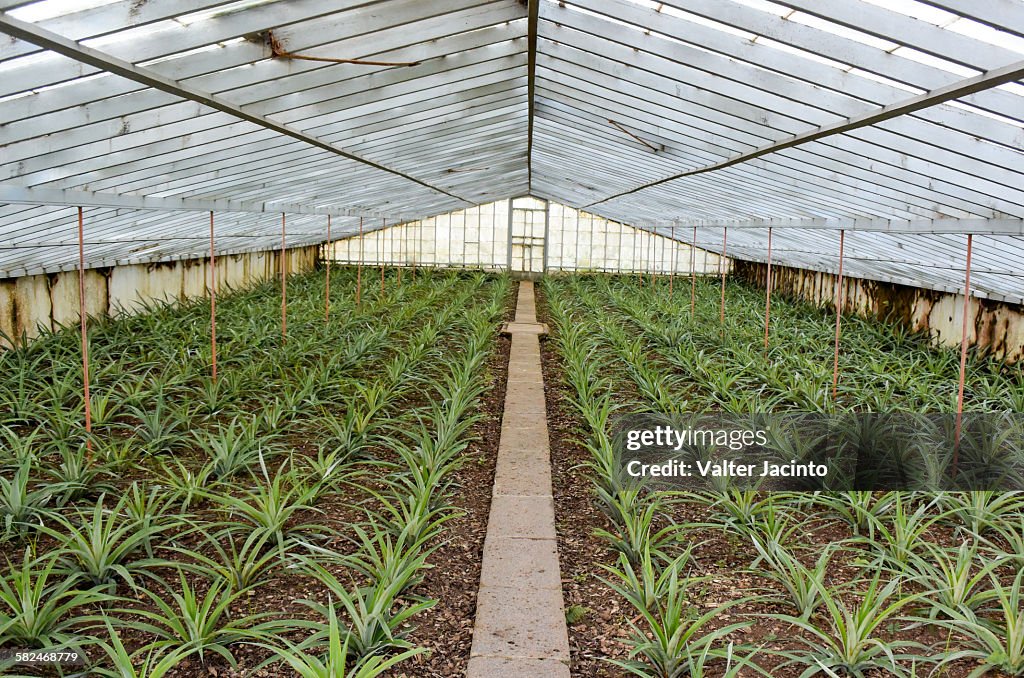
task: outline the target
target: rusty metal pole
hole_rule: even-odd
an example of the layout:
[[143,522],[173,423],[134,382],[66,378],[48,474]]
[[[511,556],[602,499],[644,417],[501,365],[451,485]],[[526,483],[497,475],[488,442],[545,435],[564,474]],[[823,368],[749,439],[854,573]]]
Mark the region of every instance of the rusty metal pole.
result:
[[970,296],[971,292],[970,281],[971,264],[973,243],[973,235],[968,233],[967,238],[964,299],[961,340],[960,365],[954,443],[954,452],[952,462],[952,473],[955,478],[957,468],[959,451],[961,440],[963,407],[965,384],[967,352],[968,326],[968,319],[970,308]]
[[764,348],[766,352],[769,347],[770,319],[772,284],[772,227],[769,225],[768,230],[767,257],[766,295],[765,325],[764,340]]
[[83,379],[84,411],[85,417],[86,447],[90,453],[92,449],[91,433],[92,429],[90,382],[86,307],[85,294],[84,226],[83,208],[79,206],[77,211],[78,219],[79,273],[79,301],[82,367]]
[[214,229],[214,213],[211,209],[209,216],[210,248],[209,267],[210,265],[210,289],[211,311],[211,356],[212,360],[211,371],[212,382],[216,382],[218,377],[217,366],[217,346],[216,323],[216,285],[217,287]]
[[723,227],[723,244],[722,255],[720,259],[721,287],[720,322],[723,336],[724,336],[725,304],[726,282],[726,269],[725,265],[727,249],[727,227]]
[[640,288],[644,287],[643,254],[642,237],[643,231],[637,228],[636,233],[637,236],[634,240],[635,245],[634,249],[634,253],[636,261],[637,269],[639,273],[639,278]]
[[650,256],[652,270],[651,275],[651,284],[652,288],[656,286],[658,265],[657,248],[657,232],[652,230],[651,237],[651,258]]
[[697,237],[697,227],[693,226],[693,236],[691,248],[691,259],[690,263],[691,275],[691,322],[695,316],[695,286],[696,282],[695,263],[695,257]]
[[399,288],[401,285],[401,278],[403,265],[400,257],[395,254],[395,244],[396,240],[399,240],[397,231],[395,231],[395,227],[393,227],[392,244],[392,255],[396,262],[397,275],[396,284]]
[[359,222],[359,253],[357,265],[357,276],[356,299],[356,305],[358,309],[361,305],[361,276],[362,272],[364,251],[363,228],[363,217],[360,217]]
[[677,263],[677,242],[675,239],[675,222],[673,222],[671,227],[672,253],[671,258],[670,281],[669,290],[671,300],[673,293],[674,275]]
[[281,298],[282,302],[281,309],[281,317],[282,343],[285,343],[287,338],[287,302],[286,287],[287,269],[286,246],[286,218],[284,213],[281,214],[281,233],[282,237],[281,246]]
[[832,399],[835,400],[837,394],[838,378],[839,351],[841,324],[841,317],[843,305],[843,266],[845,234],[845,229],[840,229],[839,264],[836,288],[836,316],[834,350],[834,367],[832,387]]
[[330,282],[331,260],[333,257],[333,253],[331,250],[331,215],[328,215],[327,224],[327,245],[328,255],[326,258],[325,303],[325,323],[329,321],[330,305]]
[[385,260],[384,237],[384,231],[386,228],[386,219],[382,219],[382,228],[379,233],[380,249],[380,264],[381,268],[380,283],[380,295],[383,296],[385,288]]

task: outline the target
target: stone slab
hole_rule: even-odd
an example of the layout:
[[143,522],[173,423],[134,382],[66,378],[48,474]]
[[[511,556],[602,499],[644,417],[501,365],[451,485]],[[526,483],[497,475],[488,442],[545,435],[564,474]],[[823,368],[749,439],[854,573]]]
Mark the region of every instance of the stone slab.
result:
[[540,376],[539,363],[538,355],[531,355],[527,353],[523,353],[518,355],[511,355],[509,361],[509,368],[513,371],[517,372],[525,370],[530,370]]
[[467,671],[467,678],[570,678],[570,671],[568,666],[565,662],[553,659],[544,659],[477,656],[470,659]]
[[505,414],[503,420],[508,417],[510,412],[515,412],[517,417],[529,417],[530,422],[539,423],[546,421],[546,408],[543,399],[543,393],[538,394],[535,389],[527,388],[527,382],[517,382],[519,387],[515,394],[507,391],[504,410]]
[[539,353],[530,354],[527,350],[510,355],[509,366],[517,369],[524,369],[529,368],[539,372]]
[[535,379],[519,379],[514,381],[510,381],[506,389],[506,401],[511,397],[528,397],[539,398],[535,403],[539,406],[545,405],[544,396],[543,380],[539,378]]
[[517,425],[509,420],[507,412],[503,420],[499,447],[499,461],[501,457],[501,451],[508,450],[514,454],[520,451],[530,451],[534,450],[541,451],[547,456],[549,448],[549,438],[544,419],[535,417],[535,415],[527,417],[526,413],[521,413],[520,421],[525,425]]
[[561,589],[543,589],[530,586],[502,586],[498,587],[481,587],[477,601],[477,613],[471,652],[471,656],[491,656],[569,660],[569,649]]
[[[549,327],[545,323],[522,321],[518,317],[515,321],[504,323],[501,329],[501,334],[508,335],[528,335],[541,336],[549,334]],[[534,316],[534,313],[528,313],[529,316]]]
[[557,541],[549,539],[534,539],[487,537],[484,546],[484,556],[480,587],[518,586],[527,579],[531,587],[561,590],[561,582],[557,548]]
[[514,351],[510,354],[509,361],[510,366],[524,367],[529,364],[539,371],[540,358],[539,350],[535,349],[532,352],[526,348],[519,351]]
[[523,365],[529,363],[539,370],[540,358],[540,354],[539,349],[532,349],[524,348],[514,351],[510,353],[509,361],[510,365]]
[[520,458],[513,458],[499,459],[496,471],[493,490],[493,496],[505,495],[518,496],[551,496],[552,486],[550,463],[546,457],[539,455],[531,455]]
[[522,378],[531,377],[541,378],[540,374],[535,361],[527,358],[520,358],[522,359],[510,360],[508,367],[509,378],[518,377]]
[[538,539],[556,539],[554,520],[553,499],[549,496],[520,496],[498,495],[492,497],[487,536],[502,537],[518,537]]

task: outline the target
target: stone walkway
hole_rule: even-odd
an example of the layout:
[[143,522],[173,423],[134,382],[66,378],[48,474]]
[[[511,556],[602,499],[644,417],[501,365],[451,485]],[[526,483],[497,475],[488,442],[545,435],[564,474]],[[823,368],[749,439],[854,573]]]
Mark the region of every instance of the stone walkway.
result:
[[569,645],[564,613],[555,528],[544,389],[541,369],[539,337],[546,330],[536,319],[533,283],[526,280],[520,283],[515,321],[505,327],[512,339],[507,389],[494,486],[483,560],[471,654],[467,674],[468,678],[569,678]]

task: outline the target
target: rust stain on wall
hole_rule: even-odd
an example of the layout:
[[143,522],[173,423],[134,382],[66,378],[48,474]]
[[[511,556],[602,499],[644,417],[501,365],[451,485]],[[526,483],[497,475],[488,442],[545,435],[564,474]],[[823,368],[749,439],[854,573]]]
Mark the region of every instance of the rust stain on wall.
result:
[[[41,331],[56,330],[79,321],[79,281],[77,271],[66,272],[0,279],[0,331],[16,343],[38,336]],[[185,280],[199,266],[206,275],[209,259],[202,258],[90,269],[86,270],[86,311],[89,316],[109,315],[134,310],[131,302],[165,298],[180,299],[186,296]],[[271,277],[280,277],[280,268],[267,265],[279,260],[280,253],[252,252],[230,255],[232,261],[241,263],[241,276],[220,275],[222,263],[218,265],[218,289],[237,288]],[[318,245],[293,248],[288,251],[289,274],[311,270],[316,264]],[[10,347],[10,341],[0,335],[0,349]],[[264,265],[251,265],[258,260]]]
[[[962,329],[961,320],[964,296],[939,291],[879,281],[854,278],[843,276],[843,312],[902,325],[915,332],[927,332],[938,345],[959,346]],[[1024,360],[1024,306],[986,299],[971,298],[968,322],[968,344],[997,359],[1012,363]],[[772,265],[773,292],[805,300],[820,306],[835,309],[836,275],[809,270]],[[767,280],[767,264],[736,260],[734,267],[735,276],[764,288]]]

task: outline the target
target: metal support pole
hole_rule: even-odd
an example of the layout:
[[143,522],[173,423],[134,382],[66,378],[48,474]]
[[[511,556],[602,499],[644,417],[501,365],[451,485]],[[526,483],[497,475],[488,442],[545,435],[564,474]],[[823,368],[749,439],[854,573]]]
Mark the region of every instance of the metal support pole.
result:
[[967,239],[964,298],[961,340],[960,364],[957,405],[954,441],[954,450],[952,462],[952,471],[954,478],[957,468],[959,451],[961,440],[963,407],[966,371],[968,328],[968,320],[970,308],[970,296],[971,292],[970,281],[971,264],[973,244],[973,234],[968,234]]
[[513,205],[514,199],[509,197],[508,204],[507,235],[507,255],[506,259],[507,263],[507,270],[511,275],[512,269],[512,253],[513,211],[514,210]]
[[834,351],[834,368],[832,388],[832,397],[834,402],[837,394],[839,350],[841,325],[841,317],[843,305],[843,266],[845,233],[845,229],[840,229],[839,264],[836,288],[836,317]]
[[546,199],[544,202],[544,224],[542,258],[542,274],[546,275],[548,268],[548,257],[549,235],[550,226],[549,221],[549,203]]
[[281,299],[282,303],[281,308],[281,319],[282,343],[286,343],[287,333],[287,306],[286,285],[287,269],[286,246],[286,220],[285,213],[281,214],[281,233],[282,237],[281,246]]
[[359,251],[357,267],[356,305],[358,309],[361,305],[361,279],[363,263],[364,251],[363,224],[363,217],[360,217],[359,222]]
[[391,230],[392,258],[395,260],[397,273],[397,285],[401,286],[402,264],[401,258],[396,250],[396,242],[399,249],[402,245],[400,234],[400,227],[395,226]]
[[89,361],[87,329],[87,320],[85,294],[84,226],[83,207],[78,207],[79,284],[79,301],[81,346],[83,385],[86,443],[87,451],[92,452],[91,434],[92,430]]
[[327,222],[327,248],[328,255],[326,259],[325,301],[325,323],[329,321],[330,305],[330,283],[331,261],[333,255],[331,239],[331,215],[328,215]]
[[384,240],[386,225],[386,219],[382,219],[382,227],[379,233],[380,249],[380,264],[381,268],[380,283],[380,295],[383,296],[385,288],[385,257]]
[[695,257],[697,237],[697,227],[693,226],[693,236],[691,248],[691,259],[690,263],[691,275],[691,322],[695,316],[695,283],[696,279],[695,268]]
[[671,227],[672,252],[671,257],[670,280],[669,291],[671,300],[673,293],[674,275],[677,263],[677,242],[675,238],[675,223],[674,221]]
[[726,279],[726,269],[725,265],[727,248],[727,227],[723,227],[723,245],[722,254],[720,258],[721,288],[720,321],[723,335],[724,337],[725,303]]
[[656,283],[658,267],[657,246],[657,231],[652,231],[650,236],[651,248],[650,247],[651,255],[651,281],[652,289]]
[[211,209],[209,216],[210,244],[210,256],[209,260],[210,272],[211,327],[211,375],[213,382],[217,382],[217,346],[216,323],[216,288],[217,284],[216,271],[215,245],[214,232],[214,213]]
[[765,352],[769,347],[770,319],[772,284],[772,227],[768,226],[767,261],[766,296],[765,325],[764,342]]
[[633,250],[633,257],[636,261],[637,271],[640,275],[640,287],[643,288],[643,231],[637,227],[634,231],[636,236],[633,240],[634,245]]

